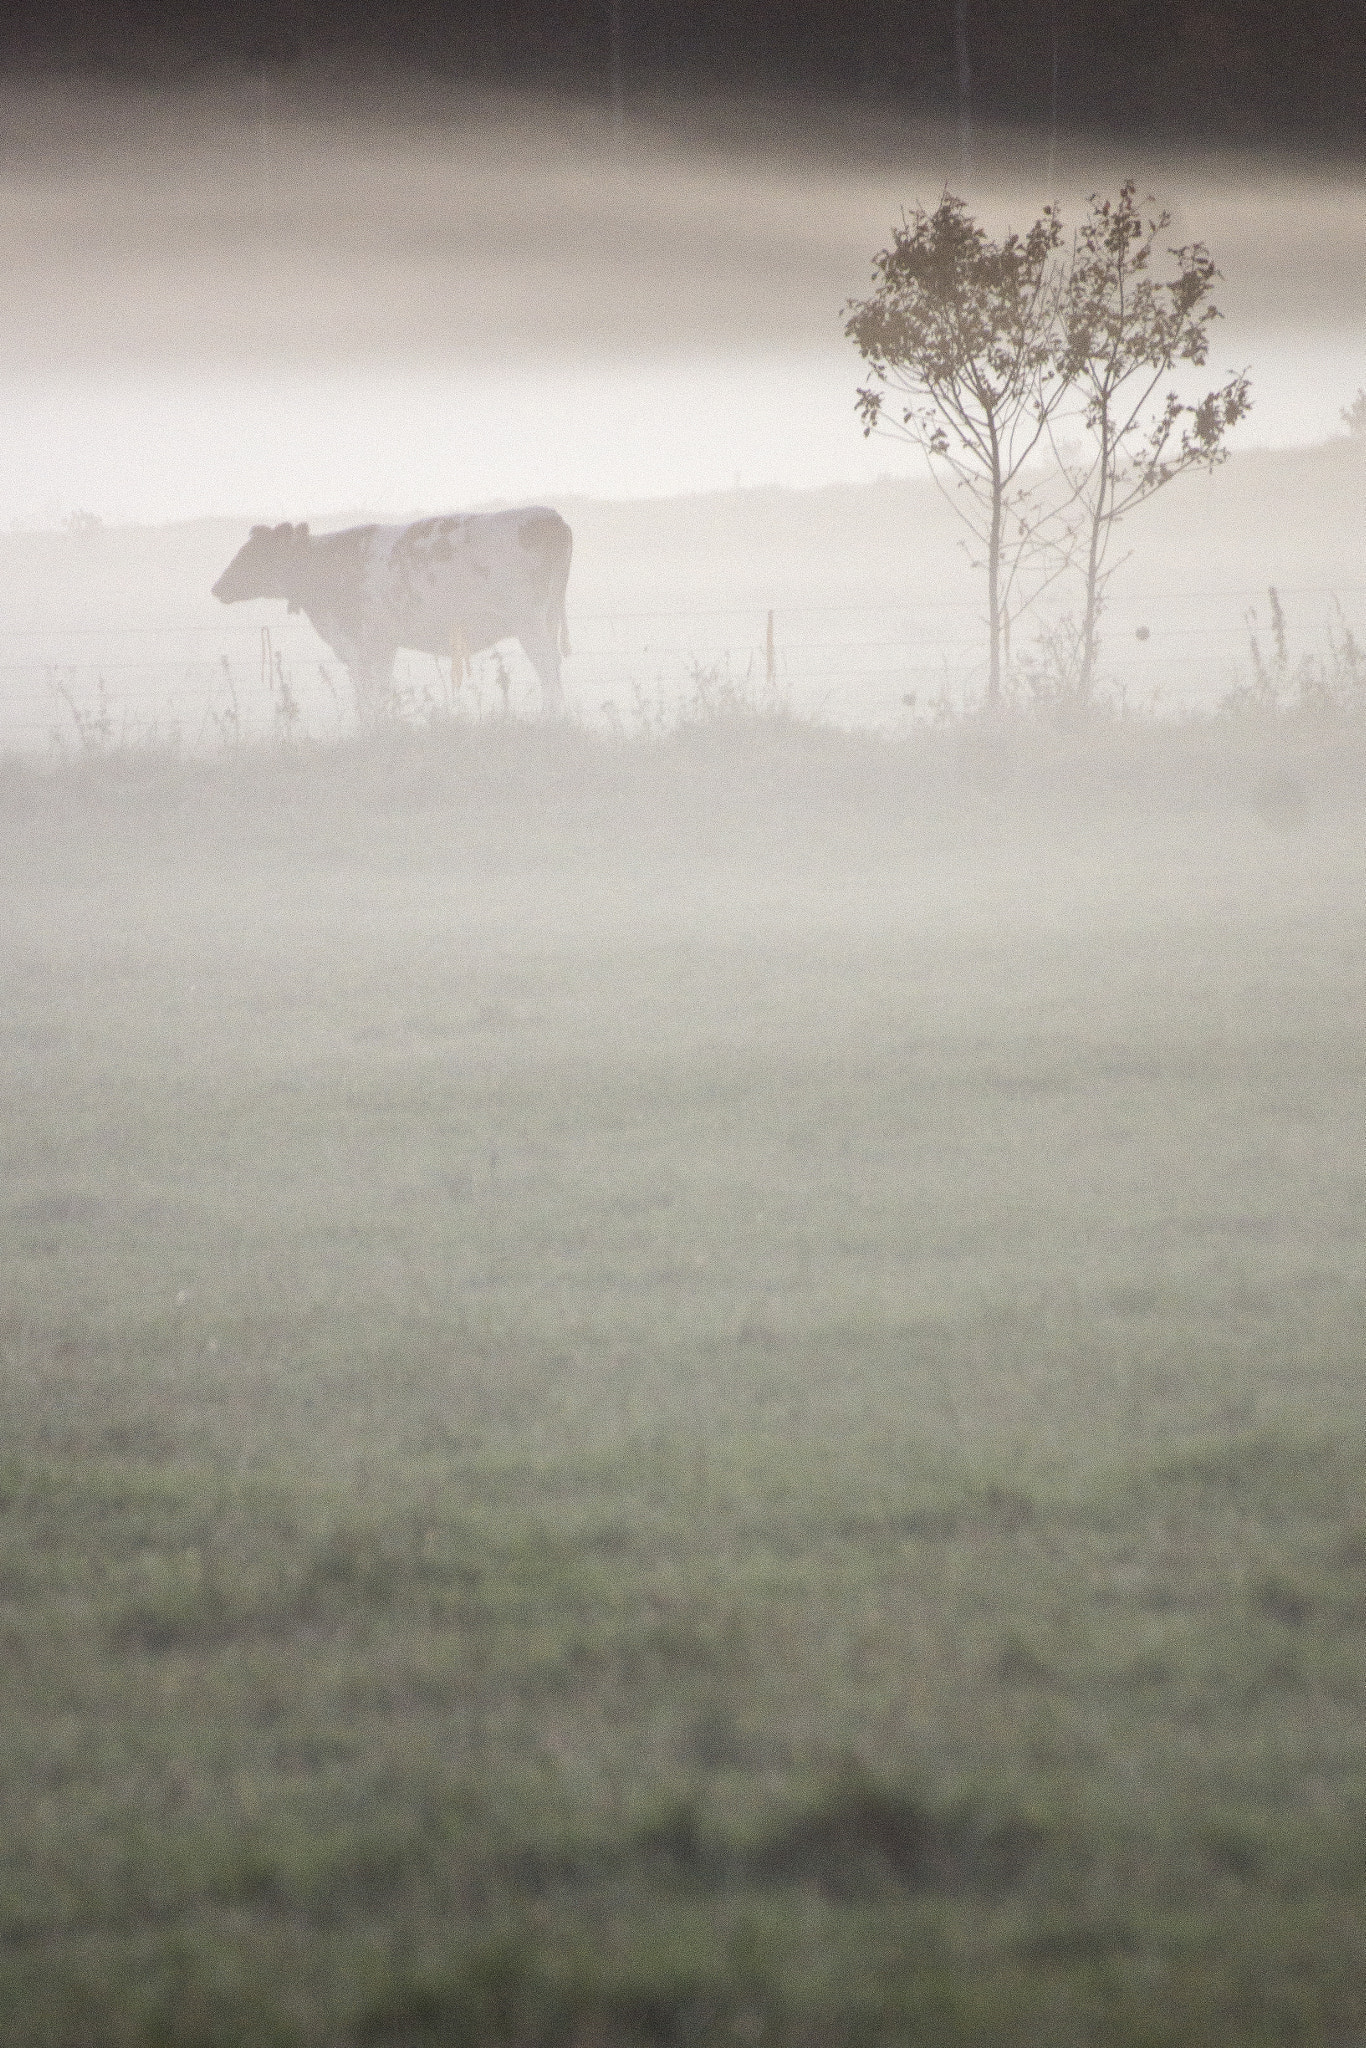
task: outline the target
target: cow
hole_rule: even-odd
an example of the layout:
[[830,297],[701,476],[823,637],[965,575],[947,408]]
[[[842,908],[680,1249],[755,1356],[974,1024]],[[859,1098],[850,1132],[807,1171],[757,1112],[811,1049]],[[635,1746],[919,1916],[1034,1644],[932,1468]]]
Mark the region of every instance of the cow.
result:
[[488,513],[432,517],[402,526],[368,525],[315,536],[306,523],[257,526],[212,589],[224,604],[257,599],[283,599],[291,612],[302,612],[351,675],[360,722],[372,723],[388,701],[394,656],[400,648],[451,656],[453,664],[505,638],[518,638],[539,677],[545,713],[562,709],[560,658],[569,648],[564,600],[572,552],[572,530],[557,513],[542,506]]

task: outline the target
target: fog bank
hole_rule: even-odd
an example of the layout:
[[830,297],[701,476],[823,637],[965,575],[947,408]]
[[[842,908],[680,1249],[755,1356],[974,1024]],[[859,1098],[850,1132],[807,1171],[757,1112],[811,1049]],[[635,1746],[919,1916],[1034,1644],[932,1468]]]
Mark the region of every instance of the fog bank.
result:
[[7,450],[0,518],[48,524],[79,505],[108,518],[158,520],[220,511],[264,515],[360,500],[382,509],[570,492],[622,498],[750,484],[816,484],[914,473],[909,450],[863,441],[852,409],[858,369],[840,314],[903,207],[961,187],[993,228],[1024,224],[1051,197],[1073,218],[1089,193],[1132,175],[1173,209],[1172,240],[1205,239],[1225,273],[1211,371],[1251,366],[1256,399],[1244,445],[1297,445],[1326,437],[1366,373],[1366,216],[1360,174],[1227,154],[1159,156],[1018,134],[981,138],[966,175],[951,134],[863,108],[774,107],[636,110],[618,139],[601,107],[520,101],[409,83],[357,103],[299,72],[171,91],[9,84],[0,95],[0,256],[8,283],[0,314],[0,428]]

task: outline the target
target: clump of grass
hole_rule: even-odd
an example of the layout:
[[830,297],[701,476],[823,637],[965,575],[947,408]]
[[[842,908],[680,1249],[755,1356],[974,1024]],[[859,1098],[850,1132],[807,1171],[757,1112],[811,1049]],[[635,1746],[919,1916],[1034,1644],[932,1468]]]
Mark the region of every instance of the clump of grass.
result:
[[755,1878],[809,1886],[840,1897],[855,1897],[889,1885],[948,1893],[1009,1890],[1024,1881],[1045,1845],[1045,1833],[1036,1822],[1018,1814],[995,1811],[969,1796],[937,1804],[918,1790],[886,1786],[858,1770],[847,1770],[822,1796],[783,1820],[751,1854],[748,1868]]
[[[80,754],[87,759],[105,757],[115,748],[117,731],[106,680],[102,674],[98,676],[94,708],[83,705],[75,694],[74,678],[51,669],[48,678],[51,693],[68,715]],[[57,754],[63,750],[67,735],[60,726],[53,726],[50,736],[52,748]],[[128,736],[125,729],[122,742],[126,747]]]
[[1238,683],[1222,698],[1220,709],[1224,714],[1284,715],[1297,712],[1321,718],[1358,718],[1366,707],[1366,654],[1337,597],[1333,597],[1325,624],[1323,648],[1292,658],[1286,619],[1277,588],[1267,590],[1271,647],[1264,648],[1256,610],[1249,611],[1246,617],[1252,680]]

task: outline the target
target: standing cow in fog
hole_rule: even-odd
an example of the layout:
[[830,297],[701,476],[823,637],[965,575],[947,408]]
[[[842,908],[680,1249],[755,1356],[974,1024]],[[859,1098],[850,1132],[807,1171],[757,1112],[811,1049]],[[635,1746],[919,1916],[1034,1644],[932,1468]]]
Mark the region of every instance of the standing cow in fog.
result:
[[564,600],[573,544],[570,528],[554,510],[534,507],[492,513],[429,518],[404,526],[369,525],[323,535],[311,535],[307,524],[257,526],[212,590],[223,603],[266,598],[286,600],[291,611],[302,611],[351,676],[361,723],[372,722],[389,697],[394,656],[400,648],[456,657],[516,637],[541,680],[543,710],[557,713],[562,706],[560,656],[569,650]]

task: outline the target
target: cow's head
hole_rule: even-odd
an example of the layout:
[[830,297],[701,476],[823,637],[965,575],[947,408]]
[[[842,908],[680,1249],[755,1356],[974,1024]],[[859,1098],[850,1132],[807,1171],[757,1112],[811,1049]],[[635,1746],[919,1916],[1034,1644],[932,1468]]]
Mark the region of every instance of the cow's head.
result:
[[309,529],[306,523],[293,525],[287,522],[273,527],[259,525],[252,528],[249,538],[215,584],[211,593],[224,603],[265,598],[293,598],[299,570],[308,547]]

